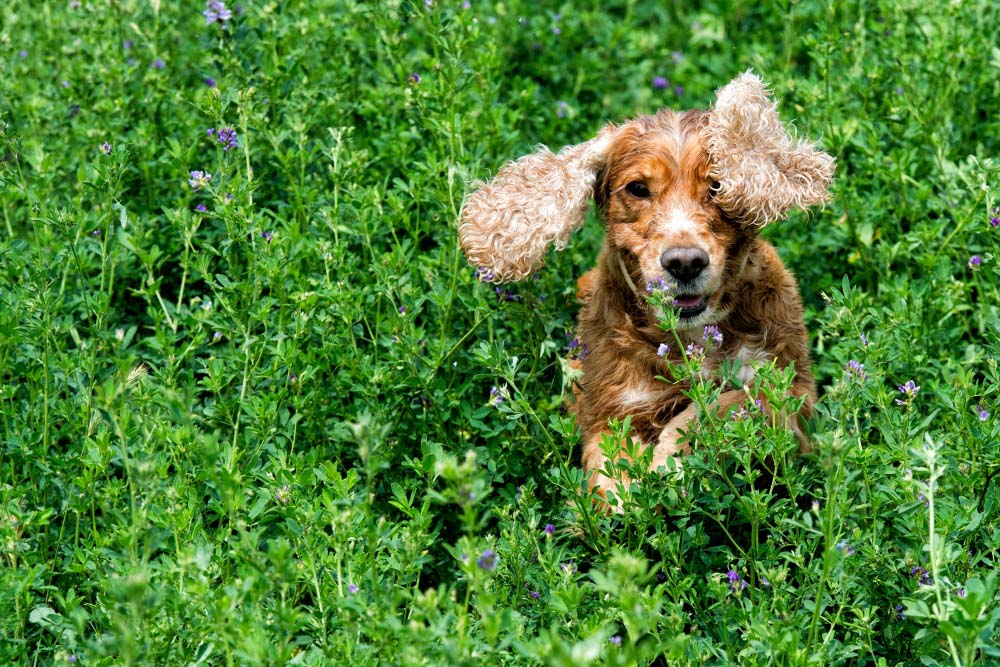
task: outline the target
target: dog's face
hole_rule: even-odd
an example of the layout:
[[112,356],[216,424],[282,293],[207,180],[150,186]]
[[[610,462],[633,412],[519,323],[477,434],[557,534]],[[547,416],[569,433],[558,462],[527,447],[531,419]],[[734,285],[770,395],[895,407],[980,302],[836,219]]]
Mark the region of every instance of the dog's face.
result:
[[702,131],[704,112],[675,113],[664,109],[655,115],[642,117],[616,129],[605,167],[598,178],[595,197],[602,213],[609,247],[622,258],[621,268],[629,272],[632,283],[641,291],[648,285],[662,286],[672,294],[682,328],[696,328],[719,322],[726,314],[721,302],[721,291],[728,261],[734,261],[748,234],[745,228],[724,214],[714,200],[719,185],[711,177],[710,160],[705,148]]
[[740,243],[766,224],[784,218],[789,210],[824,203],[835,167],[833,158],[787,132],[762,81],[748,71],[720,89],[712,110],[681,113],[665,111],[617,127],[608,125],[590,140],[553,154],[545,148],[506,165],[493,179],[469,195],[464,205],[459,230],[462,247],[469,261],[496,282],[520,280],[538,268],[549,246],[563,247],[571,233],[584,223],[592,196],[602,210],[610,249],[618,251],[630,279],[641,290],[649,282],[673,288],[683,327],[695,328],[724,318],[722,288],[729,265],[737,262]]

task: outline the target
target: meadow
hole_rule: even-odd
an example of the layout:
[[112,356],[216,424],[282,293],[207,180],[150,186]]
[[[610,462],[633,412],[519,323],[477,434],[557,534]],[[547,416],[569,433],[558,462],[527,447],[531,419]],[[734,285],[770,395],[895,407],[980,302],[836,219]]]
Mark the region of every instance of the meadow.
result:
[[[700,0],[692,2],[274,1],[7,0],[0,11],[0,665],[544,665],[963,666],[1000,664],[1000,369],[1000,5],[990,0]],[[762,419],[701,421],[696,452],[665,475],[639,471],[627,512],[608,516],[582,497],[578,434],[566,406],[576,311],[575,279],[593,265],[603,232],[595,217],[530,280],[501,287],[480,283],[457,246],[457,215],[472,184],[541,143],[556,149],[589,138],[604,124],[662,108],[707,108],[717,88],[750,67],[772,85],[783,115],[838,159],[831,204],[764,229],[799,282],[820,394],[809,456]],[[763,366],[761,391],[779,397],[788,375]]]

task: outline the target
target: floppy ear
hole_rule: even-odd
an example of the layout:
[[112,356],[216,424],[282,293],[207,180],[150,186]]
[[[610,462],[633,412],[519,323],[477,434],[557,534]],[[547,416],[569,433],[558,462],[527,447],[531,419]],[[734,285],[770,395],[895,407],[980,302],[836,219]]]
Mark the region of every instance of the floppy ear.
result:
[[537,152],[505,165],[494,178],[468,196],[462,210],[459,232],[461,246],[470,264],[482,269],[485,281],[503,282],[522,279],[543,263],[544,256],[549,246],[554,244],[559,249],[564,248],[569,235],[584,222],[594,191],[596,176],[605,163],[615,129],[608,125],[595,138],[581,144],[565,147],[556,155],[543,146]]
[[758,228],[785,217],[791,208],[804,208],[827,201],[835,163],[832,157],[814,147],[811,142],[794,139],[779,119],[775,104],[761,79],[748,70],[718,91],[716,103],[710,113],[705,127],[706,147],[711,163],[710,176],[719,183],[715,198],[721,208],[747,225]]

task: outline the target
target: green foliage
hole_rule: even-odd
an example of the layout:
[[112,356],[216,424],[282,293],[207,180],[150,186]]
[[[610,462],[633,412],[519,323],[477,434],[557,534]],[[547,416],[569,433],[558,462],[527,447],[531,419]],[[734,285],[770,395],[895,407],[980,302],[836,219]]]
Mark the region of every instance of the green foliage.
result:
[[[1000,510],[999,229],[1000,7],[984,0],[937,3],[718,0],[703,2],[245,2],[225,26],[206,22],[201,2],[12,2],[0,10],[0,664],[161,665],[990,665],[1000,660]],[[647,451],[616,464],[634,477],[622,514],[605,515],[583,494],[574,421],[565,411],[573,371],[565,361],[575,319],[574,279],[593,264],[602,232],[593,220],[532,279],[499,292],[477,282],[457,247],[456,218],[470,185],[540,142],[555,147],[589,138],[604,123],[665,107],[705,107],[717,87],[751,66],[773,84],[784,114],[838,158],[832,204],[765,230],[800,280],[821,392],[809,456],[749,404],[732,419],[708,410],[688,434],[696,453],[650,474]],[[779,407],[792,377],[767,365],[758,370],[759,391]],[[718,388],[694,381],[692,399],[708,407]]]

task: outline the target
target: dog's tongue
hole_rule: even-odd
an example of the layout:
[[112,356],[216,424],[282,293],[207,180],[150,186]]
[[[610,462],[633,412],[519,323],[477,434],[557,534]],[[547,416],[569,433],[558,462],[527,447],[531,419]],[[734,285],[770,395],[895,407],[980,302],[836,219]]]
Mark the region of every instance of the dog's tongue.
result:
[[685,309],[699,306],[703,301],[703,297],[699,296],[685,296],[681,295],[676,297],[674,300],[674,304],[676,307]]

